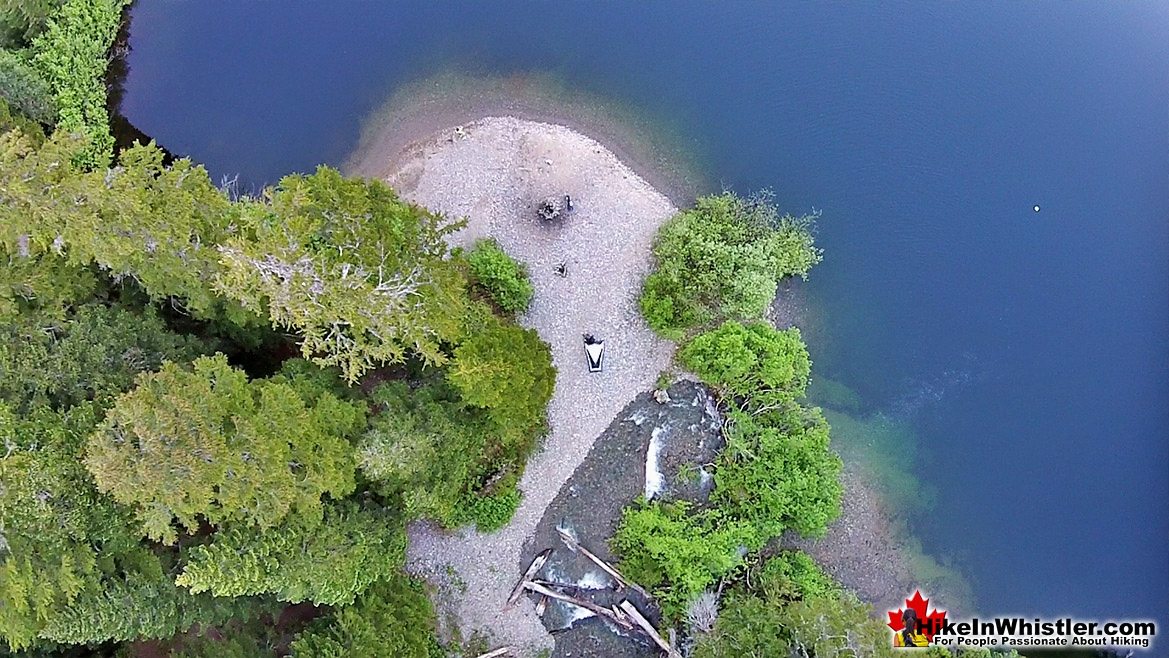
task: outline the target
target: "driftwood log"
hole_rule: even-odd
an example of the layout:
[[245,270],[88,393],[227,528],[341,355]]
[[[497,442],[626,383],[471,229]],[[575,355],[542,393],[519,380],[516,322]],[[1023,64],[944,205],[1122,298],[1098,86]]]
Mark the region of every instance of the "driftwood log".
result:
[[630,601],[626,600],[621,602],[620,607],[631,618],[635,624],[653,640],[662,650],[666,651],[668,658],[680,658],[680,654],[674,649],[670,643],[663,639],[653,626],[637,609]]
[[610,610],[589,601],[573,597],[556,591],[538,583],[529,581],[525,583],[525,588],[536,593],[582,608],[611,621],[626,630],[634,630],[634,625],[627,619],[623,619]]
[[505,610],[514,605],[524,590],[527,583],[545,564],[552,552],[552,549],[547,549],[535,557],[524,574],[519,580],[513,589],[504,607]]
[[618,591],[628,587],[638,592],[648,599],[650,598],[649,594],[641,587],[625,578],[613,567],[581,545],[563,528],[558,527],[557,532],[569,550],[580,553],[599,567],[615,581]]

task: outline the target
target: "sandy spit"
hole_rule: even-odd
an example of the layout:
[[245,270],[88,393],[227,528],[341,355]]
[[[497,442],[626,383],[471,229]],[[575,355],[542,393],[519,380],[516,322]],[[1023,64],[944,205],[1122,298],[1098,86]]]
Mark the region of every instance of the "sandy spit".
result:
[[[598,142],[562,126],[495,116],[450,129],[411,145],[394,159],[385,180],[409,200],[452,217],[467,218],[468,226],[451,238],[456,245],[469,245],[481,237],[494,236],[508,253],[528,264],[536,293],[532,307],[519,321],[534,329],[550,344],[558,376],[549,411],[551,431],[540,452],[530,459],[520,487],[525,497],[510,526],[487,536],[468,528],[453,534],[421,522],[409,529],[408,569],[438,586],[440,617],[458,625],[463,638],[486,633],[492,646],[511,645],[526,656],[554,646],[526,596],[508,612],[501,609],[519,574],[513,568],[526,540],[531,537],[544,511],[614,417],[638,394],[651,389],[660,371],[670,366],[674,345],[655,336],[642,320],[636,304],[642,280],[650,268],[650,246],[658,227],[678,209]],[[550,225],[535,218],[535,206],[546,196],[570,194],[576,209],[564,220]],[[580,336],[587,332],[606,339],[605,372],[587,373]],[[560,277],[553,270],[558,263],[567,263],[568,277]]]

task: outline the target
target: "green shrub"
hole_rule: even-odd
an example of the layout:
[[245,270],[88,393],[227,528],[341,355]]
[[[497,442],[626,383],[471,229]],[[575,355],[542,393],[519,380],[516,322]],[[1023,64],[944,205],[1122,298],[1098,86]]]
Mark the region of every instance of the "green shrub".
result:
[[50,125],[55,122],[57,115],[55,100],[50,87],[35,68],[23,57],[17,53],[0,49],[0,100],[6,101],[12,109],[40,124]]
[[464,498],[456,512],[454,519],[457,525],[474,523],[480,532],[492,532],[501,528],[508,524],[512,518],[522,499],[522,494],[514,484],[503,491],[486,495],[471,495]]
[[[809,535],[821,535],[840,510],[841,486],[838,479],[842,461],[829,447],[829,426],[820,410],[802,407],[794,401],[804,393],[811,367],[798,330],[778,331],[763,321],[745,326],[732,321],[696,337],[679,352],[682,363],[720,390],[724,401],[733,403],[724,426],[726,445],[716,459],[710,506],[693,513],[685,503],[655,503],[627,508],[611,544],[628,576],[652,589],[667,616],[677,619],[701,592],[742,566],[747,555],[761,550],[771,539],[790,529]],[[793,576],[812,582],[814,578],[801,572]]]
[[623,574],[652,590],[666,615],[671,618],[678,619],[693,598],[741,565],[744,545],[758,543],[751,528],[738,522],[723,523],[711,513],[691,514],[689,505],[683,501],[668,503],[642,501],[625,509],[618,529],[611,541],[611,547],[621,558],[620,566]]
[[113,138],[110,132],[105,75],[108,65],[108,53],[117,33],[126,0],[67,0],[47,21],[46,30],[33,41],[34,57],[32,61],[52,90],[58,112],[58,129],[84,136],[86,144],[74,159],[77,164],[85,168],[101,168],[109,165],[113,150]]
[[500,319],[489,313],[480,313],[477,320],[467,324],[470,332],[456,348],[447,376],[465,402],[485,410],[503,432],[528,437],[538,436],[546,428],[546,409],[554,388],[556,373],[549,346],[541,340],[537,332]]
[[829,427],[820,410],[792,405],[763,417],[732,411],[726,433],[727,445],[719,456],[711,500],[730,516],[750,524],[765,540],[792,528],[805,535],[820,536],[839,514],[842,489],[838,479],[842,466],[841,460],[829,447]]
[[752,579],[752,589],[770,599],[791,601],[809,598],[821,598],[843,594],[843,588],[826,573],[808,554],[798,550],[784,550],[767,559]]
[[[892,649],[888,629],[880,619],[874,618],[872,610],[821,570],[809,556],[799,551],[783,551],[768,560],[752,576],[750,589],[740,584],[729,589],[712,632],[698,635],[692,658],[739,658],[743,656],[846,656],[863,655],[878,658],[893,658],[898,652]],[[857,654],[858,647],[866,652]]]
[[493,238],[478,241],[467,255],[467,260],[474,283],[484,291],[500,309],[509,314],[516,314],[525,311],[528,307],[534,292],[526,267],[508,255]]
[[[729,421],[728,444],[717,460],[711,507],[694,513],[686,502],[640,504],[626,509],[611,544],[626,575],[654,591],[667,615],[677,619],[696,596],[741,566],[746,555],[764,548],[767,542],[789,529],[812,535],[820,534],[839,513],[841,488],[837,478],[841,467],[840,459],[828,449],[828,426],[818,411],[792,406],[782,420],[770,418],[771,427],[737,411]],[[799,561],[777,566],[762,577],[774,587],[788,587],[785,578],[797,581],[795,587],[818,590],[826,587],[805,562]]]
[[798,328],[777,331],[770,323],[756,322],[745,326],[729,320],[717,328],[699,335],[687,343],[679,352],[680,362],[726,397],[746,398],[759,405],[771,405],[782,402],[789,402],[803,396],[810,376],[811,363]]
[[719,195],[699,198],[693,209],[682,211],[660,229],[653,250],[657,262],[655,270],[646,278],[640,302],[641,310],[650,326],[665,337],[677,339],[690,328],[721,319],[752,320],[760,318],[773,298],[780,278],[792,275],[804,276],[821,258],[820,251],[814,247],[811,229],[812,216],[796,217],[779,214],[766,194],[745,200],[729,191]]

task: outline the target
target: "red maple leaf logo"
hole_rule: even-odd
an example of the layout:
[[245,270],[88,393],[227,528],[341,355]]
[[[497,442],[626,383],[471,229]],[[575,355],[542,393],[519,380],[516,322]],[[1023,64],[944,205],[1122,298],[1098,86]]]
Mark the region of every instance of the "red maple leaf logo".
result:
[[922,597],[920,590],[917,590],[912,599],[906,599],[905,602],[907,607],[888,612],[889,620],[888,625],[895,633],[903,630],[905,626],[903,616],[906,609],[913,609],[919,621],[917,630],[929,640],[932,640],[936,632],[942,628],[946,618],[946,611],[934,609],[927,612],[929,605],[929,600]]

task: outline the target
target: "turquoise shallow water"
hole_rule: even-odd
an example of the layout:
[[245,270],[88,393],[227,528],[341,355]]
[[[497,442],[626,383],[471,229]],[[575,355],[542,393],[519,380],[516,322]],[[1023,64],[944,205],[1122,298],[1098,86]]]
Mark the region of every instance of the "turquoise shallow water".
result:
[[983,611],[1165,618],[1169,605],[1169,105],[1169,7],[1161,3],[1032,2],[940,3],[632,3],[450,2],[214,3],[139,3],[134,9],[123,112],[137,126],[171,149],[258,185],[321,162],[342,163],[357,143],[361,120],[401,84],[450,69],[497,74],[537,71],[670,120],[718,184],[742,191],[770,186],[791,211],[823,210],[819,236],[828,256],[806,288],[818,324],[811,336],[817,371],[856,390],[864,413],[879,412],[910,425],[916,446],[881,446],[889,460],[917,473],[935,500],[911,520],[928,553],[956,558],[971,578]]

